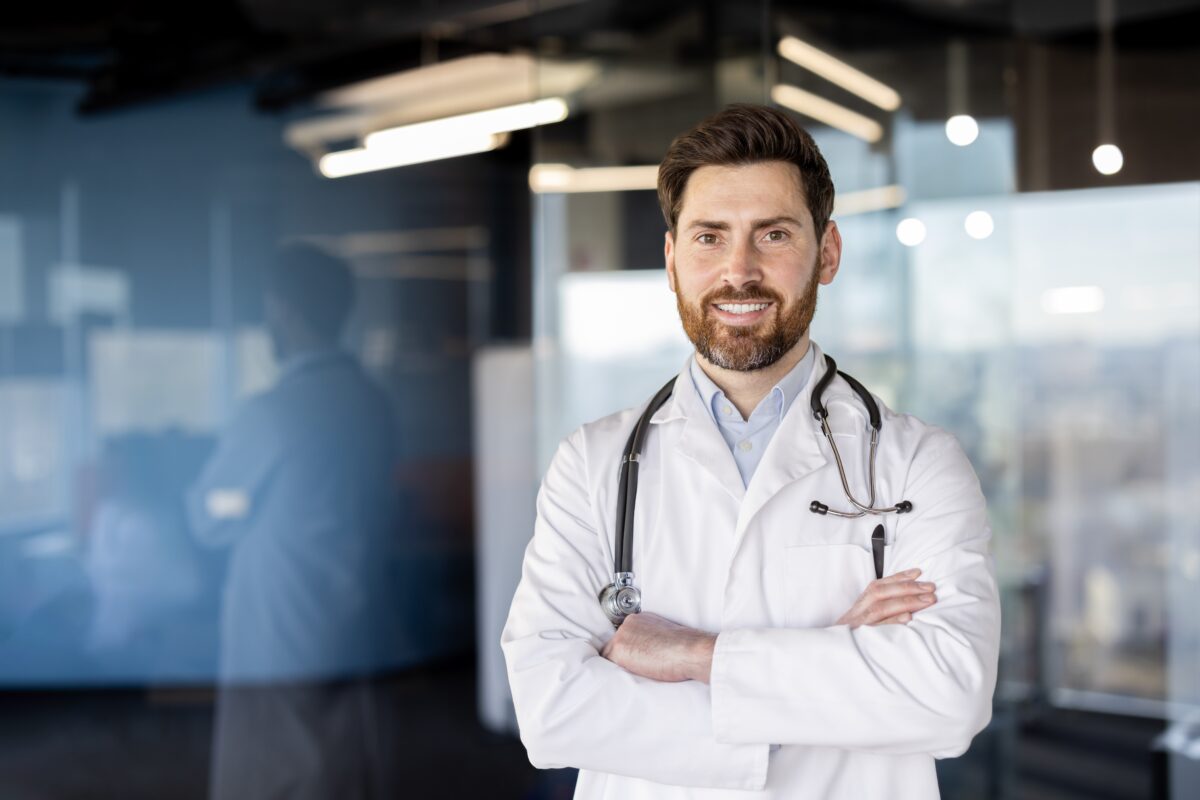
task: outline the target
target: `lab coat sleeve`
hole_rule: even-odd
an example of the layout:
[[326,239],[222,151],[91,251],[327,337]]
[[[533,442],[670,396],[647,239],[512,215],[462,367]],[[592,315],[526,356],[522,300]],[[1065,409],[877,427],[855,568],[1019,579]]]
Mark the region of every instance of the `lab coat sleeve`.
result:
[[939,430],[924,440],[913,458],[904,495],[915,507],[898,528],[890,573],[920,566],[923,579],[936,582],[938,603],[915,614],[912,623],[852,628],[842,625],[818,629],[746,629],[722,631],[717,639],[712,667],[713,724],[718,741],[733,743],[771,741],[787,744],[825,746],[895,755],[926,753],[940,758],[960,755],[990,719],[999,647],[1000,615],[998,594],[987,546],[990,535],[983,496],[968,460],[953,437]]
[[535,533],[525,555],[523,573],[501,638],[521,736],[532,764],[541,768],[574,767],[676,785],[737,789],[762,789],[767,776],[768,744],[719,742],[714,737],[708,685],[699,682],[661,683],[631,674],[598,654],[614,630],[598,606],[597,593],[611,578],[611,561],[600,541],[587,489],[583,437],[578,433],[560,446],[539,492]]
[[279,432],[266,404],[259,397],[240,410],[220,437],[213,453],[195,483],[189,488],[185,501],[189,524],[195,538],[203,545],[219,547],[232,545],[247,529],[257,511],[256,501],[261,499],[264,488],[283,457]]

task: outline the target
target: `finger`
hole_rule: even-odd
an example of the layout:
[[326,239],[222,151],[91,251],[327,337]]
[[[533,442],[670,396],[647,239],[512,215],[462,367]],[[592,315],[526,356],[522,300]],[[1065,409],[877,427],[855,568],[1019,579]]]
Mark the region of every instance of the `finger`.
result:
[[865,624],[874,624],[882,620],[904,613],[913,613],[933,605],[936,601],[936,594],[929,593],[895,598],[873,604],[867,611],[865,615]]
[[878,626],[878,625],[895,624],[905,624],[909,622],[913,619],[913,615],[909,612],[904,612],[904,613],[885,619],[870,624]]
[[931,582],[908,581],[883,584],[877,581],[870,586],[867,593],[870,599],[874,602],[910,595],[932,593],[937,587]]

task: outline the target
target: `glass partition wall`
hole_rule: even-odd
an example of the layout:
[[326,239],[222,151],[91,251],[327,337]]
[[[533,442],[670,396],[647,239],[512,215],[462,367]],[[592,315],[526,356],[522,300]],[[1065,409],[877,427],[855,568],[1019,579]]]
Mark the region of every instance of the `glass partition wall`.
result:
[[[158,797],[359,796],[365,780],[383,795],[471,794],[476,775],[446,776],[428,756],[445,746],[418,732],[437,722],[473,732],[470,659],[474,639],[470,364],[475,351],[508,323],[492,312],[529,224],[525,168],[483,156],[331,181],[286,143],[290,116],[257,113],[252,86],[230,87],[105,115],[80,116],[78,85],[0,79],[0,253],[0,704],[0,783],[8,797]],[[503,763],[525,765],[518,745],[505,743],[513,755]]]

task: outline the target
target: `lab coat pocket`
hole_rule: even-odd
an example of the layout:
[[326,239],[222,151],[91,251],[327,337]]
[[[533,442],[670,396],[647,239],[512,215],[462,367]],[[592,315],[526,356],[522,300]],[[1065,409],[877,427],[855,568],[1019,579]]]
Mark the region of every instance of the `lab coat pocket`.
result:
[[873,558],[869,550],[853,544],[790,546],[786,548],[785,625],[794,628],[816,628],[832,626],[854,603],[874,578]]

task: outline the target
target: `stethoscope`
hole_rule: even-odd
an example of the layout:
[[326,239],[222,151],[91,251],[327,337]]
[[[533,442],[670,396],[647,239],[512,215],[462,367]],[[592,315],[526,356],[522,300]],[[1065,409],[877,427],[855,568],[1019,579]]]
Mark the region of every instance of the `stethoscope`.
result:
[[[812,513],[852,519],[868,515],[900,514],[910,512],[913,507],[910,501],[904,499],[892,506],[876,507],[876,458],[882,421],[877,404],[863,385],[847,373],[839,371],[833,358],[825,354],[825,372],[812,391],[810,402],[812,412],[832,450],[844,493],[854,510],[838,511],[814,499],[809,508]],[[641,593],[635,583],[632,565],[634,518],[640,460],[651,417],[662,407],[671,395],[676,379],[672,379],[655,394],[631,432],[620,463],[614,548],[614,573],[612,582],[602,589],[599,596],[601,608],[616,628],[625,618],[641,611]],[[842,376],[862,402],[868,413],[871,435],[869,447],[869,497],[865,503],[858,501],[850,488],[842,459],[828,422],[829,413],[823,402],[824,391],[838,373]],[[877,525],[871,538],[876,577],[882,577],[884,538],[883,525]]]

